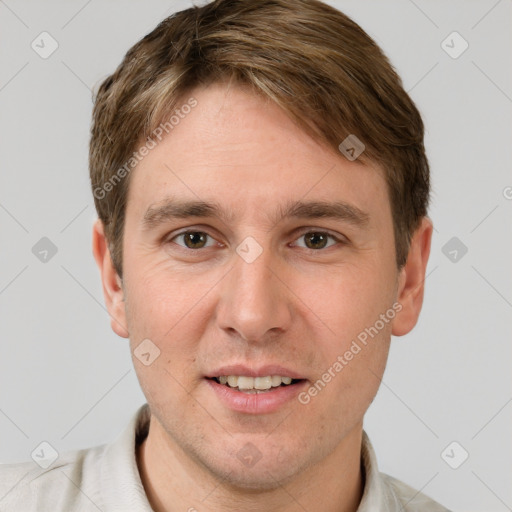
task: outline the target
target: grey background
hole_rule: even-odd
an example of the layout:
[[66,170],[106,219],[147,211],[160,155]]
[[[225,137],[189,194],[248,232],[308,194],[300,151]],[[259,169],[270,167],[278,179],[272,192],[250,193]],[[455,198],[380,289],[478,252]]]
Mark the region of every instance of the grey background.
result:
[[[393,339],[389,363],[379,392],[366,417],[365,427],[375,446],[381,470],[396,476],[456,511],[512,511],[511,363],[512,259],[512,176],[510,171],[512,142],[511,0],[349,1],[329,2],[353,17],[385,49],[424,116],[427,130],[426,141],[432,169],[433,197],[430,213],[436,228],[428,271],[424,309],[418,325],[408,337]],[[28,461],[34,447],[46,440],[60,452],[108,442],[118,435],[137,407],[145,401],[132,367],[127,341],[116,336],[110,329],[98,274],[91,252],[91,228],[95,215],[87,170],[87,150],[91,108],[91,88],[113,71],[128,48],[171,13],[191,5],[188,1],[81,1],[0,0],[0,301],[0,462]],[[48,59],[42,59],[30,46],[42,31],[48,31],[60,46]],[[458,469],[451,469],[440,454],[454,440],[470,454]],[[455,30],[469,43],[469,48],[455,60],[440,45]],[[40,238],[49,237],[58,252],[44,264],[31,251]],[[453,247],[442,248],[455,236],[469,249],[453,263]],[[459,447],[449,454],[454,461],[462,453]]]

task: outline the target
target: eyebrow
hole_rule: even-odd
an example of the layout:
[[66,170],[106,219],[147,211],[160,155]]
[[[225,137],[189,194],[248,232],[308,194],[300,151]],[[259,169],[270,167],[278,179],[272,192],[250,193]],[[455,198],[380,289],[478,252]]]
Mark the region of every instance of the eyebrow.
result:
[[[236,217],[235,212],[223,209],[218,203],[198,200],[176,200],[168,199],[162,202],[151,205],[146,211],[143,218],[143,228],[148,231],[152,230],[167,222],[177,219],[185,219],[194,217],[209,218],[217,218],[229,225]],[[311,219],[326,218],[345,221],[358,227],[366,227],[370,218],[368,214],[355,206],[341,201],[328,202],[324,201],[290,201],[283,207],[278,208],[274,214],[267,217],[273,225],[286,218],[298,218]]]

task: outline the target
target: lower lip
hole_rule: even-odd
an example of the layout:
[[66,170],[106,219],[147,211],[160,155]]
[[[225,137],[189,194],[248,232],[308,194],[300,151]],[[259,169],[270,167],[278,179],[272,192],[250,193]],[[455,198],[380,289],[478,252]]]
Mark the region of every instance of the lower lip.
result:
[[233,411],[251,414],[262,414],[274,412],[291,400],[296,399],[301,390],[306,386],[307,380],[302,380],[294,384],[272,388],[272,390],[264,393],[250,394],[242,392],[219,383],[212,379],[206,379],[207,382],[220,399],[223,404]]

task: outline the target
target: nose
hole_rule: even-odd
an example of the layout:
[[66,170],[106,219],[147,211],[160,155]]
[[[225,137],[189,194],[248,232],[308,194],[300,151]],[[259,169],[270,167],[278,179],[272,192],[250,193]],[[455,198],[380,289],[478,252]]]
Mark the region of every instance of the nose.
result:
[[234,267],[226,276],[221,285],[219,301],[217,307],[217,320],[220,327],[231,335],[236,335],[246,341],[253,343],[261,343],[289,329],[292,319],[292,296],[281,275],[275,257],[271,254],[271,250],[267,248],[253,262],[248,262],[238,255],[234,255]]

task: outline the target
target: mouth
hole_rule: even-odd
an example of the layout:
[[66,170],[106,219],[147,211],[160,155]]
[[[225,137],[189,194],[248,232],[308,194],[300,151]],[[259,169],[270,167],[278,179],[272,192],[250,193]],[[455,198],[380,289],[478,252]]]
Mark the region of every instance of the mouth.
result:
[[296,399],[300,392],[309,385],[304,373],[276,364],[257,365],[240,363],[222,366],[212,370],[204,376],[210,390],[222,406],[233,412],[245,414],[261,415],[276,412],[285,407],[292,407],[299,402]]
[[288,376],[272,375],[259,377],[255,377],[243,375],[224,375],[216,377],[207,377],[208,380],[211,380],[232,390],[247,394],[261,394],[270,393],[284,387],[292,387],[305,381],[305,379],[295,379]]

